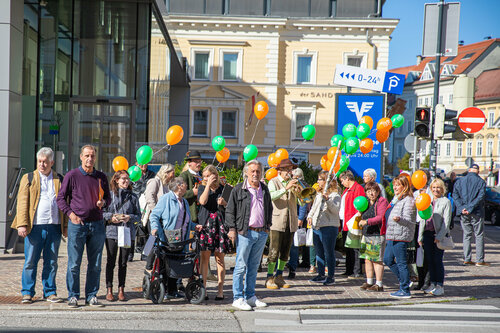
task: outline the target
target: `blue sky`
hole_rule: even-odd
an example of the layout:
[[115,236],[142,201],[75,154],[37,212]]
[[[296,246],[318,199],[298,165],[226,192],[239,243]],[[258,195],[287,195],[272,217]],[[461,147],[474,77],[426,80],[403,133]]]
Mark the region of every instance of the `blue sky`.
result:
[[[384,18],[397,18],[401,20],[392,35],[392,39],[390,43],[389,65],[389,69],[412,65],[416,63],[416,56],[422,53],[422,40],[424,5],[426,3],[435,3],[440,2],[435,0],[387,0],[382,11]],[[500,0],[461,0],[460,17],[459,40],[463,40],[465,44],[469,44],[481,41],[487,36],[494,38],[500,38]],[[458,2],[456,1],[445,1],[448,2]]]

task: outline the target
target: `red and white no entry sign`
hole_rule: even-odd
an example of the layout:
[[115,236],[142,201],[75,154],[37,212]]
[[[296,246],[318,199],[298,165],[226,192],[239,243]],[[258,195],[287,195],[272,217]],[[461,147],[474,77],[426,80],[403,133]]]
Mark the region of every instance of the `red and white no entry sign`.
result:
[[458,124],[462,131],[468,134],[476,133],[481,130],[486,122],[486,118],[482,110],[478,108],[474,107],[470,107],[463,110],[460,114],[458,118]]

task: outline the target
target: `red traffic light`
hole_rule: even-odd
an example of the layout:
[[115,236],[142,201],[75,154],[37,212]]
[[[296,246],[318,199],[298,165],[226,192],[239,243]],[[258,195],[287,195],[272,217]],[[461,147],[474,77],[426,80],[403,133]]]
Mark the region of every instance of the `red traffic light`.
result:
[[419,121],[429,121],[430,119],[430,113],[428,108],[421,108],[417,109],[417,116]]

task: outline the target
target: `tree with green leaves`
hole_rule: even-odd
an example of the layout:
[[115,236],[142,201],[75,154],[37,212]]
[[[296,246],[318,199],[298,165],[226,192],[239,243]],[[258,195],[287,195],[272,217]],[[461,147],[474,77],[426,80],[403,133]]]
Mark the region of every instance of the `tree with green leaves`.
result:
[[429,168],[430,160],[430,155],[426,155],[425,159],[424,160],[420,165],[420,168]]
[[409,153],[406,153],[402,158],[398,160],[397,165],[397,167],[401,170],[408,170],[410,169],[409,165],[410,155]]

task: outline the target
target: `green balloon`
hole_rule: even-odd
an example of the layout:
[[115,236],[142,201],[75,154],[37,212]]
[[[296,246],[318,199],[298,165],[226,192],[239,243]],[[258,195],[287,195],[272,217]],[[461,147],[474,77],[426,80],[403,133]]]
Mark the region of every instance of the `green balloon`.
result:
[[359,141],[357,138],[351,137],[347,139],[346,142],[345,152],[350,155],[354,154],[358,149],[359,147]]
[[347,170],[348,167],[350,163],[350,161],[349,157],[344,155],[345,156],[342,156],[339,163],[340,167],[338,171],[339,174]]
[[343,136],[347,138],[354,137],[356,134],[356,130],[357,130],[355,125],[351,123],[349,123],[343,126],[342,132]]
[[431,217],[433,212],[432,211],[432,206],[431,204],[428,208],[422,211],[418,210],[418,214],[423,220],[427,220]]
[[153,156],[153,152],[152,148],[146,145],[143,145],[137,150],[136,155],[136,160],[139,165],[143,165],[148,164],[151,160]]
[[343,150],[344,150],[345,146],[345,140],[343,136],[339,134],[332,136],[331,141],[331,146],[334,147],[338,147],[339,143],[339,141],[343,141],[341,143],[340,149]]
[[252,144],[246,146],[243,152],[243,156],[245,161],[248,162],[256,158],[258,154],[258,150],[256,146]]
[[363,123],[361,124],[359,124],[357,128],[357,137],[361,140],[362,140],[369,136],[370,132],[370,128],[367,124]]
[[213,138],[212,142],[212,146],[214,150],[218,152],[222,150],[225,146],[226,144],[225,139],[221,136],[217,136]]
[[316,130],[314,126],[312,125],[306,125],[302,130],[302,136],[304,139],[305,140],[312,140],[316,133]]
[[360,212],[361,212],[365,211],[368,207],[368,200],[363,196],[359,196],[355,198],[353,204],[356,209]]
[[135,182],[140,179],[142,175],[142,171],[141,170],[138,166],[134,165],[130,167],[129,166],[128,173],[131,181]]
[[397,128],[401,127],[403,125],[404,121],[404,117],[400,114],[396,114],[391,117],[392,127]]

